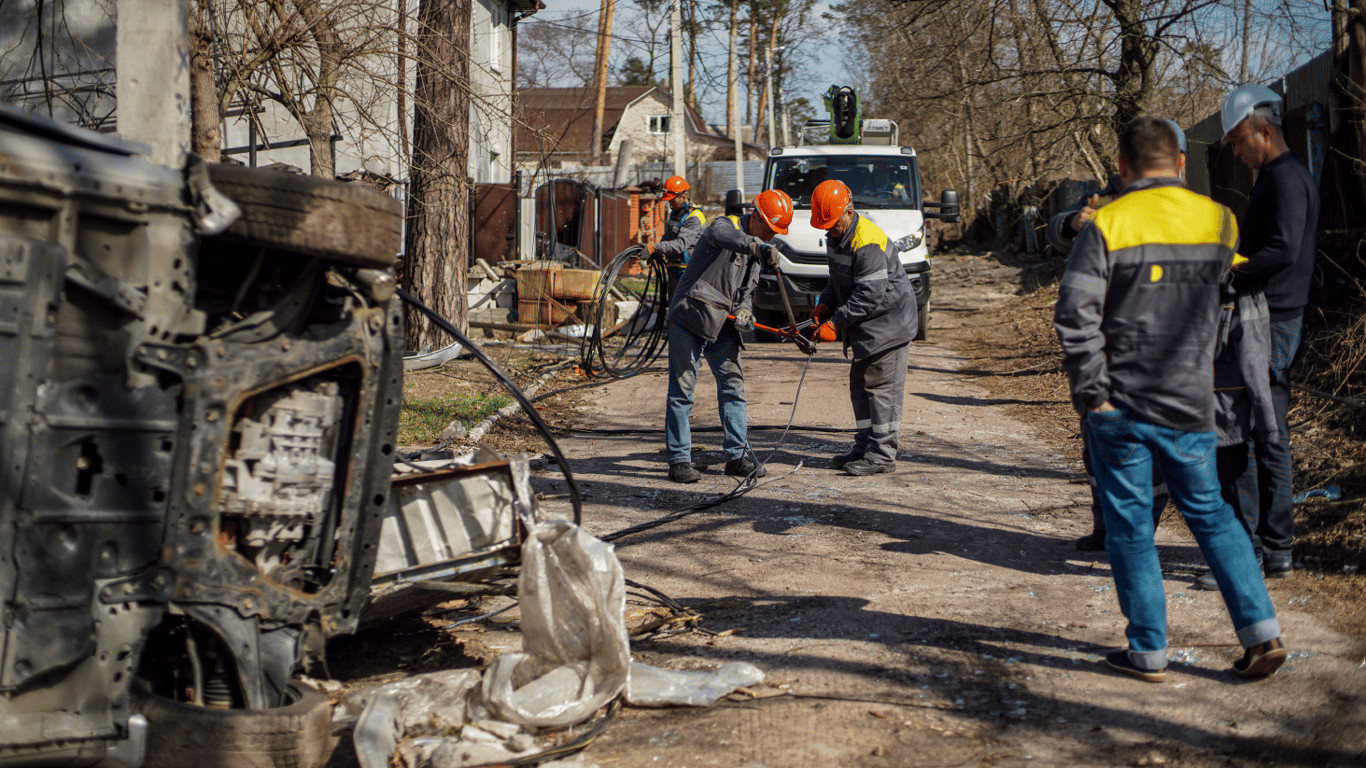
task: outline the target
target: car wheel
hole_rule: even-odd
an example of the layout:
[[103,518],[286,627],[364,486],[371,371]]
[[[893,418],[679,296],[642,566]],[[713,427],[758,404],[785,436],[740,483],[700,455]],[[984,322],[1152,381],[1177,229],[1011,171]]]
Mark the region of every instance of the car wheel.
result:
[[927,340],[928,329],[930,310],[930,303],[928,300],[918,308],[918,328],[914,340],[921,341]]
[[[765,311],[755,313],[757,323],[774,327],[786,326],[785,320],[779,320],[779,316]],[[756,327],[753,332],[756,342],[764,343],[773,342],[778,340],[778,336],[772,332],[762,330]]]
[[134,707],[149,721],[144,768],[317,768],[327,760],[330,746],[331,717],[329,704],[321,691],[295,680],[287,685],[285,706],[266,710],[214,709],[176,702],[142,690],[134,690]]
[[241,216],[218,237],[243,243],[293,251],[354,265],[381,269],[392,267],[402,246],[402,206],[397,200],[363,184],[340,182],[285,172],[217,164],[208,166],[212,185],[233,200],[241,209]]

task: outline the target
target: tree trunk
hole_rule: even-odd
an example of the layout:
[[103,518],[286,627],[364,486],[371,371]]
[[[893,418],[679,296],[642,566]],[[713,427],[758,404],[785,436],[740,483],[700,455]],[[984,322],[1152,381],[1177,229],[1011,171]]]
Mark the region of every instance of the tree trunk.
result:
[[599,32],[594,78],[595,94],[595,106],[593,130],[591,137],[589,151],[593,166],[601,165],[603,127],[605,108],[605,97],[608,66],[615,0],[601,0]]
[[191,69],[190,74],[191,96],[191,150],[210,163],[221,163],[222,136],[221,127],[222,117],[219,113],[216,85],[212,57],[212,33],[206,20],[206,13],[202,2],[196,2],[190,16]]
[[[755,70],[757,54],[757,36],[758,32],[757,21],[759,0],[750,0],[749,25],[750,32],[749,42],[748,73],[746,87],[747,98],[746,107],[746,121],[753,130],[754,120],[755,82]],[[757,141],[757,136],[751,133],[751,142]]]
[[[408,220],[401,283],[414,296],[462,330],[468,329],[467,276],[469,237],[470,184],[467,178],[470,108],[469,102],[470,0],[424,0],[419,7],[415,49],[423,53],[415,63],[414,130],[407,213]],[[414,310],[407,311],[406,346],[413,351],[441,349],[454,341]]]
[[695,83],[697,52],[697,24],[696,17],[697,5],[696,0],[689,0],[689,22],[688,26],[689,38],[688,73],[686,93],[686,104],[700,111],[700,107],[696,96]]
[[1150,36],[1145,26],[1143,0],[1119,0],[1113,6],[1121,40],[1119,67],[1112,77],[1115,89],[1115,110],[1112,117],[1112,127],[1117,137],[1127,124],[1143,114],[1151,89],[1156,47],[1156,43]]

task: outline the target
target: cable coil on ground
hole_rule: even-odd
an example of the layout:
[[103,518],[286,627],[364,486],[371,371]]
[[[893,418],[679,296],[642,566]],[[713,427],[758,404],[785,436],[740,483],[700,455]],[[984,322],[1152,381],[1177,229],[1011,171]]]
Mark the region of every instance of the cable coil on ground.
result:
[[[667,268],[661,254],[647,255],[642,245],[632,245],[615,256],[602,270],[592,305],[594,314],[589,324],[592,330],[583,338],[580,367],[587,376],[623,378],[637,374],[653,365],[666,346],[665,330],[668,307]],[[608,325],[609,308],[615,306],[614,295],[625,295],[640,303],[631,317]],[[623,328],[627,329],[619,343],[607,344],[603,341]],[[627,279],[634,283],[643,279],[644,283],[638,290],[627,285]],[[643,273],[635,273],[630,269],[637,264],[644,268]]]

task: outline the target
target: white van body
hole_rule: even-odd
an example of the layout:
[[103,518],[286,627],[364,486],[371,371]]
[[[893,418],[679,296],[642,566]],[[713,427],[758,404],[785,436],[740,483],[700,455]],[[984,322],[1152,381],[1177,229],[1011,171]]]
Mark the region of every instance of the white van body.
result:
[[[794,201],[794,217],[787,234],[774,237],[782,256],[779,266],[793,311],[801,321],[815,305],[828,280],[825,232],[810,225],[810,196],[816,185],[827,179],[838,179],[850,186],[855,210],[879,226],[898,249],[899,258],[906,271],[918,304],[920,329],[917,339],[924,339],[928,322],[930,294],[929,263],[920,177],[915,151],[908,147],[861,144],[778,147],[771,151],[765,173],[764,189],[784,189]],[[785,326],[787,320],[778,286],[778,276],[766,271],[761,277],[755,300],[756,319],[764,325]]]

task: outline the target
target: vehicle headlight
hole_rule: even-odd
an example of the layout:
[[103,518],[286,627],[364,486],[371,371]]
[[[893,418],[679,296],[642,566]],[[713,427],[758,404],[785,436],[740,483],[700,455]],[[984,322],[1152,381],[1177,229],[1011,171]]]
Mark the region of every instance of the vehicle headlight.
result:
[[911,234],[898,239],[894,243],[900,252],[907,252],[917,247],[922,242],[924,235],[924,231],[923,226]]

